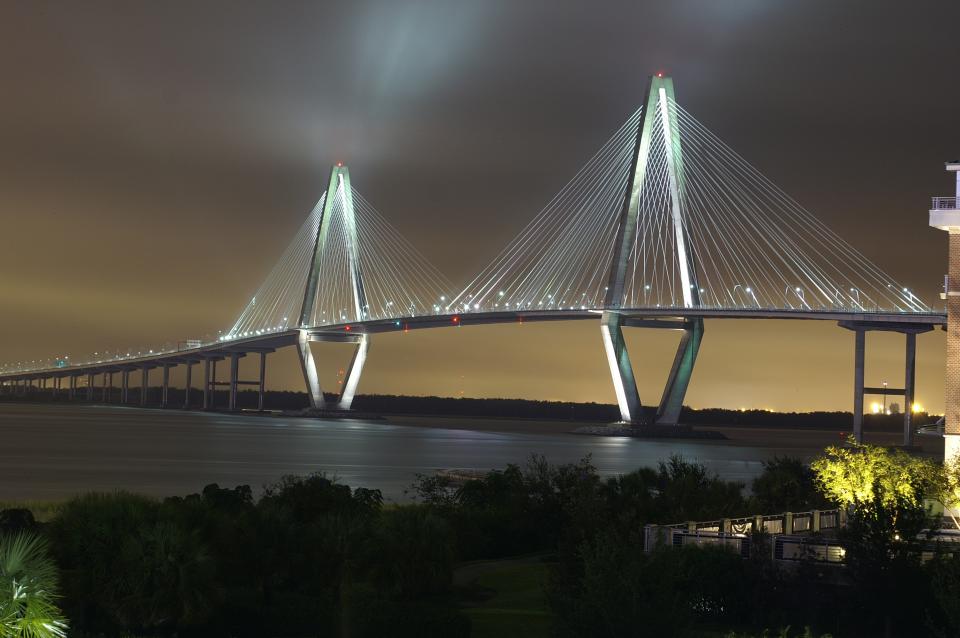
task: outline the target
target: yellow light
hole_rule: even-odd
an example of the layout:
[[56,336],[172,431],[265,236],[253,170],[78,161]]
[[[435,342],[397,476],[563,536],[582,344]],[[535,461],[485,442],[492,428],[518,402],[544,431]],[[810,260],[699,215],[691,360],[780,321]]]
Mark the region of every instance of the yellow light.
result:
[[923,412],[924,410],[922,405],[918,403],[913,403],[912,408],[912,412],[917,413]]
[[873,414],[878,414],[881,412],[882,408],[880,404],[874,401],[871,405],[871,410]]

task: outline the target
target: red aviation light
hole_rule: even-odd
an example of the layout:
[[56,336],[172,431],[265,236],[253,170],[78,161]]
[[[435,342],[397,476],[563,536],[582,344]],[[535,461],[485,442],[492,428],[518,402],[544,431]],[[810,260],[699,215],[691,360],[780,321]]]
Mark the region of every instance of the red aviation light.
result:
[[658,78],[662,78],[663,76],[663,72],[658,72],[657,75]]
[[460,320],[460,317],[458,316],[454,316],[452,319],[452,323],[457,324],[459,324]]
[[348,325],[344,327],[345,332],[346,331],[350,331],[351,330],[351,326]]

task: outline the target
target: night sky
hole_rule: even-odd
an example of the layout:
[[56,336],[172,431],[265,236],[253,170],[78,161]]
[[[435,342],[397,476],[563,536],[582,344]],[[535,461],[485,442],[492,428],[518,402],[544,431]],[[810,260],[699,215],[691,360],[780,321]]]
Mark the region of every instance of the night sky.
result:
[[[463,285],[515,235],[641,102],[648,75],[661,70],[674,77],[678,103],[875,262],[936,307],[946,260],[946,234],[927,227],[929,196],[953,194],[943,163],[960,155],[960,86],[957,57],[960,2],[780,1],[564,2],[449,0],[433,2],[165,2],[0,2],[0,361],[10,361],[160,344],[228,329],[324,189],[331,163],[348,163],[354,185],[456,284]],[[597,322],[567,324],[453,328],[374,338],[360,392],[516,397],[614,402]],[[853,335],[830,322],[709,321],[687,402],[694,406],[851,409]],[[658,399],[677,336],[650,330],[628,335],[643,400]],[[943,332],[920,336],[917,402],[942,410]],[[902,385],[902,335],[868,336],[866,385]],[[267,373],[271,387],[302,387],[294,356],[275,354]],[[331,378],[343,363],[343,349],[323,347]]]

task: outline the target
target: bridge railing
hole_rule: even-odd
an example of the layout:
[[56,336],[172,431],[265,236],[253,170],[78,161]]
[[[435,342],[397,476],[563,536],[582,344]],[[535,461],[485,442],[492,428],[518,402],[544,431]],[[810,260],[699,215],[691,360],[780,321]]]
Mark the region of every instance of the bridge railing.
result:
[[942,210],[947,209],[949,210],[958,209],[958,197],[933,197],[931,208],[933,210]]

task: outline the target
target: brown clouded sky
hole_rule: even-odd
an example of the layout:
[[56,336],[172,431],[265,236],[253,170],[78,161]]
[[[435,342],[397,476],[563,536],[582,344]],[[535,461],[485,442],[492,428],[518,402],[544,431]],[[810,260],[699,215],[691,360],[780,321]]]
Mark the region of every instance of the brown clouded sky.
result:
[[[955,2],[820,1],[536,2],[428,2],[4,2],[0,10],[0,360],[10,361],[174,341],[228,328],[323,190],[330,163],[349,162],[354,184],[454,282],[466,282],[526,223],[640,102],[648,74],[661,69],[673,75],[682,105],[875,262],[935,305],[944,267],[946,237],[925,225],[928,196],[952,192],[941,162],[960,155],[956,38],[960,9]],[[596,324],[440,329],[376,339],[360,391],[613,401]],[[688,399],[695,406],[849,409],[853,335],[830,323],[710,321]],[[676,336],[647,331],[629,337],[645,399],[657,398]],[[940,410],[944,339],[940,332],[919,338],[918,401]],[[901,380],[902,337],[869,337],[867,384]],[[270,366],[271,385],[294,387],[300,376],[288,352]]]

